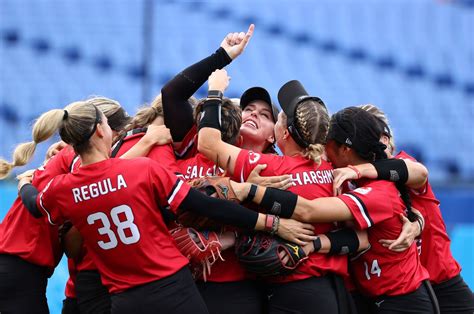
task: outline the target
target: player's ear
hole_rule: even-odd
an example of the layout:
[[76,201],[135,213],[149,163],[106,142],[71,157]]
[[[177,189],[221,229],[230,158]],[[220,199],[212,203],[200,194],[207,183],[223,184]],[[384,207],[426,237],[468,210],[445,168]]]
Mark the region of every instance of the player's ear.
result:
[[276,143],[275,142],[275,137],[273,134],[271,135],[268,137],[267,136],[267,141],[272,144]]
[[381,142],[387,146],[391,145],[390,144],[390,140],[388,136],[384,135],[382,135],[380,139],[380,143]]
[[243,140],[243,136],[239,134],[237,137],[235,144],[235,146],[240,147],[242,146]]
[[104,133],[104,129],[101,123],[100,122],[97,126],[96,131],[97,136],[101,138],[104,137],[105,131]]

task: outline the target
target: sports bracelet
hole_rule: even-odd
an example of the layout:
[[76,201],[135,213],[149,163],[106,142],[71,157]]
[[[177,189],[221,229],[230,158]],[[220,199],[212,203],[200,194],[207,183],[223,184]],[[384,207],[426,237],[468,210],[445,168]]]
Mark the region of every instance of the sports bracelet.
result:
[[420,230],[420,236],[423,230],[423,228],[422,223],[420,219],[417,219],[417,223],[419,224]]
[[252,202],[256,194],[258,186],[254,184],[251,184],[251,186],[247,196],[245,200],[244,199],[244,203],[248,203]]
[[272,227],[270,233],[271,235],[275,235],[278,232],[280,219],[279,216],[274,216],[276,218],[273,221]]
[[275,219],[276,216],[267,214],[265,217],[265,222],[264,231],[269,232],[271,232],[273,229],[273,227]]
[[315,253],[320,251],[320,250],[322,246],[321,240],[319,236],[314,240],[313,239],[313,243],[314,251]]
[[219,90],[209,90],[208,93],[207,99],[218,99],[222,100],[223,98],[223,92]]
[[356,167],[352,165],[350,165],[346,166],[356,172],[357,178],[358,179],[360,179],[362,177],[361,173]]

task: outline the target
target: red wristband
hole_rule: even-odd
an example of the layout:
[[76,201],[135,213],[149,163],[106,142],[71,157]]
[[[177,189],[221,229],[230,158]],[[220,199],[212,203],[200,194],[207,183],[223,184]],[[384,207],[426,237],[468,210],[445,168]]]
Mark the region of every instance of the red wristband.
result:
[[273,231],[272,230],[275,218],[275,216],[273,215],[269,215],[267,214],[265,218],[265,224],[264,231],[269,232]]
[[362,177],[361,173],[356,167],[352,165],[350,165],[346,166],[356,172],[357,178],[358,179],[360,179]]

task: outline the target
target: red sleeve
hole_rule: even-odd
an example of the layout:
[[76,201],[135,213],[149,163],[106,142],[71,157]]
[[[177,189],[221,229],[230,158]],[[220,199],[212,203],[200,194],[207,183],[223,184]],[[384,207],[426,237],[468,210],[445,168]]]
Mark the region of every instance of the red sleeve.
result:
[[70,146],[67,146],[59,152],[54,156],[49,159],[43,166],[38,168],[44,176],[48,176],[52,178],[60,174],[64,174],[70,172],[71,170],[72,163],[76,154]]
[[60,181],[57,176],[56,178],[51,179],[44,189],[38,194],[36,202],[37,202],[37,206],[44,214],[51,225],[59,225],[63,224],[65,220],[60,212],[56,203],[55,190],[56,185],[57,187],[57,182]]
[[[272,155],[268,155],[254,152],[249,150],[241,149],[236,161],[234,171],[233,179],[239,182],[245,182],[253,169],[259,164],[267,164],[272,162]],[[273,167],[268,167],[268,169],[273,169]]]
[[401,151],[393,158],[400,159],[407,159],[412,161],[417,162],[417,160],[415,158],[403,151]]
[[152,187],[154,194],[158,197],[157,201],[161,206],[165,207],[169,206],[174,213],[177,213],[177,209],[188,193],[191,187],[173,173],[169,171],[156,162],[152,161],[150,164],[149,174]]
[[163,167],[170,171],[174,173],[179,173],[180,171],[178,166],[176,162],[176,159],[172,145],[168,143],[168,145],[155,146],[152,148],[147,156],[149,158],[160,163]]
[[384,181],[378,181],[378,183],[370,186],[364,186],[338,196],[349,208],[354,218],[357,228],[362,229],[367,229],[380,222],[394,216],[395,212],[395,208],[394,204],[391,200],[391,198],[398,198],[398,194],[394,194],[393,189],[387,189],[386,184],[380,184]]

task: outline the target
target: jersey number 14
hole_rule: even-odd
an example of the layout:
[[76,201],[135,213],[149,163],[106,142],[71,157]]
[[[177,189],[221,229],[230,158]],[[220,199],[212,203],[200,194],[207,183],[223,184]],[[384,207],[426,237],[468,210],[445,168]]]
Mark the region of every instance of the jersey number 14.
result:
[[[140,238],[140,233],[137,226],[133,223],[134,219],[133,213],[130,207],[126,205],[120,205],[112,208],[110,215],[114,224],[117,228],[118,237],[122,243],[129,245],[138,242]],[[108,216],[102,212],[98,212],[91,214],[86,218],[89,225],[94,225],[99,219],[104,227],[98,228],[98,234],[108,236],[108,241],[103,241],[101,240],[97,242],[100,248],[107,250],[115,248],[118,243],[117,236],[110,228],[111,225]],[[121,221],[119,217],[120,214],[124,214],[127,220]],[[125,234],[125,230],[130,230],[129,235]]]
[[370,275],[371,274],[376,276],[379,277],[381,276],[381,269],[379,265],[377,259],[373,260],[371,268],[370,267],[370,274],[369,274],[369,268],[367,262],[364,262],[365,271],[365,275],[367,279],[368,280],[372,279]]

